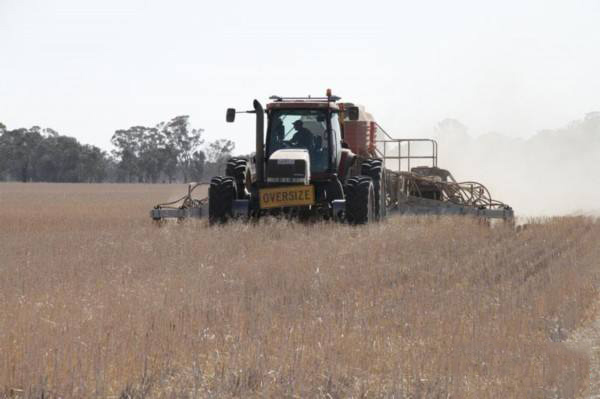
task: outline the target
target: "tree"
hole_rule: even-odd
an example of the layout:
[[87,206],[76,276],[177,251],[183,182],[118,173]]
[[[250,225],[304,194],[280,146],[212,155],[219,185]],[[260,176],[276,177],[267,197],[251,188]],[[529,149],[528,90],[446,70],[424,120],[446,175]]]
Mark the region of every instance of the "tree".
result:
[[210,175],[221,175],[224,171],[224,165],[230,157],[235,147],[235,143],[233,141],[225,139],[218,139],[208,145],[206,157],[207,161],[207,164],[205,168]]
[[7,173],[8,165],[8,155],[6,146],[3,142],[7,139],[4,136],[6,132],[6,126],[2,123],[0,123],[0,178]]
[[162,122],[153,127],[136,126],[116,131],[111,139],[112,144],[117,148],[113,153],[115,157],[119,159],[118,165],[122,180],[133,181],[131,180],[157,182],[163,174],[168,177],[169,182],[173,182],[179,170],[187,183],[194,165],[198,160],[194,158],[194,154],[202,142],[201,137],[202,129],[190,129],[189,125],[188,116],[178,116],[166,122]]
[[38,145],[42,142],[43,138],[38,127],[34,127],[28,130],[23,128],[12,130],[7,130],[4,127],[0,142],[0,156],[3,160],[0,165],[2,172],[7,173],[19,180],[25,182],[31,180],[33,155]]
[[235,144],[233,141],[225,139],[219,139],[209,144],[207,152],[207,156],[208,162],[215,163],[224,163],[228,159],[235,148]]
[[105,152],[94,146],[90,145],[83,145],[80,150],[78,170],[78,181],[83,182],[102,182],[106,177],[107,173],[106,169],[107,165]]
[[175,117],[166,123],[161,123],[157,126],[165,136],[172,149],[172,153],[176,154],[177,165],[182,173],[184,182],[188,182],[192,165],[193,155],[202,143],[201,136],[203,129],[190,129],[189,122],[189,116],[184,115]]
[[190,175],[191,179],[198,182],[202,180],[204,176],[204,172],[206,159],[206,154],[202,151],[197,151],[193,154],[192,158]]
[[90,145],[83,146],[74,138],[60,135],[54,130],[47,128],[43,129],[38,126],[34,126],[29,129],[20,129],[8,130],[3,124],[0,128],[0,173],[4,178],[15,179],[25,182],[30,181],[67,181],[71,182],[90,181],[102,181],[105,176],[106,154],[98,148]]
[[114,153],[120,160],[118,165],[121,178],[126,181],[131,182],[135,179],[140,180],[140,168],[139,155],[143,132],[146,128],[142,126],[135,126],[128,129],[117,130],[113,135],[110,142],[116,147]]

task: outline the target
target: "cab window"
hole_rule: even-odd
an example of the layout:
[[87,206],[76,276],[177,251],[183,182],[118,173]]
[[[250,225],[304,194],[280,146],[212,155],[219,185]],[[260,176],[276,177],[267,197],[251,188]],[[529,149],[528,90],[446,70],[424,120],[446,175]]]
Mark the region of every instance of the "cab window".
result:
[[267,155],[269,157],[274,152],[283,148],[304,148],[308,150],[310,156],[312,172],[323,172],[328,170],[329,166],[329,139],[327,131],[327,112],[323,110],[312,110],[293,109],[289,110],[274,110],[271,115],[269,127]]

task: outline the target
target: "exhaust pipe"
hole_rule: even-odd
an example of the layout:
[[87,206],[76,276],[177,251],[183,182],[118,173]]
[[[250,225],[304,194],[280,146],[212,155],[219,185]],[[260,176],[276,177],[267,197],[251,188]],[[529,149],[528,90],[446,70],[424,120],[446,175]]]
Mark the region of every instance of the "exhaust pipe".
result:
[[261,184],[265,182],[264,175],[265,158],[264,151],[264,110],[262,106],[258,100],[254,100],[253,104],[256,115],[256,154],[255,152],[257,181]]

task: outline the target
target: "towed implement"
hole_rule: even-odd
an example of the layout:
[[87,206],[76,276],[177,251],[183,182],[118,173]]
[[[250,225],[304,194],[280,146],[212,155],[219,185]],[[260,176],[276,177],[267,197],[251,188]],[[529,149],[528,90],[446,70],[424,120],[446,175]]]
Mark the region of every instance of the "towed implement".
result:
[[256,116],[256,151],[248,158],[231,158],[227,163],[225,175],[211,178],[207,199],[194,199],[192,195],[197,184],[190,185],[186,196],[172,203],[157,205],[151,212],[151,218],[158,221],[170,218],[182,219],[208,217],[211,223],[222,223],[235,218],[251,219],[269,215],[280,217],[293,217],[302,220],[335,220],[357,225],[385,219],[389,214],[450,214],[471,215],[488,219],[512,220],[514,215],[511,207],[492,198],[486,187],[476,182],[458,182],[449,171],[438,167],[438,143],[431,139],[393,139],[362,106],[343,102],[328,90],[326,97],[285,97],[273,96],[265,109],[256,99],[250,111],[227,110],[226,121],[234,122],[237,113],[250,113]]

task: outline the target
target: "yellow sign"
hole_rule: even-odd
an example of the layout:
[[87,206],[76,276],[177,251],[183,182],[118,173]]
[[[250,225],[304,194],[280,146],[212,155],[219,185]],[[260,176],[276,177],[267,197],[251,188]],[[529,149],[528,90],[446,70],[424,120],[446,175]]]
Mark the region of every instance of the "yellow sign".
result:
[[315,191],[313,185],[301,186],[286,186],[274,188],[259,189],[260,204],[260,208],[263,209],[281,207],[302,206],[313,205],[315,201]]

